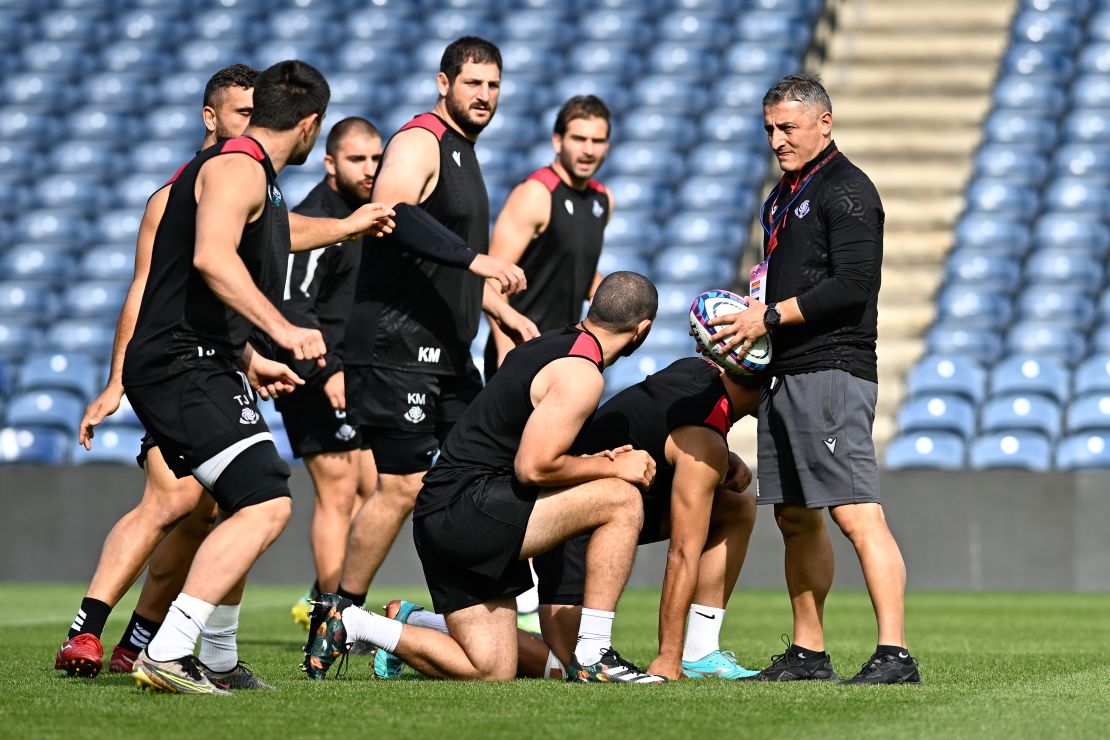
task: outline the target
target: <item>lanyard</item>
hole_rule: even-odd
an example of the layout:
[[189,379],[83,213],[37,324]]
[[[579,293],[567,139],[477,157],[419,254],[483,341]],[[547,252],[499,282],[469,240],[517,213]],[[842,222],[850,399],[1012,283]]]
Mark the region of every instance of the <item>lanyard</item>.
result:
[[816,165],[806,178],[800,185],[787,205],[777,214],[772,213],[769,222],[765,224],[764,213],[768,204],[777,200],[786,178],[785,174],[779,183],[764,202],[760,210],[760,225],[769,237],[765,259],[769,259],[778,243],[778,233],[785,222],[786,216],[792,206],[819,170],[838,154],[838,150],[834,147],[830,153]]

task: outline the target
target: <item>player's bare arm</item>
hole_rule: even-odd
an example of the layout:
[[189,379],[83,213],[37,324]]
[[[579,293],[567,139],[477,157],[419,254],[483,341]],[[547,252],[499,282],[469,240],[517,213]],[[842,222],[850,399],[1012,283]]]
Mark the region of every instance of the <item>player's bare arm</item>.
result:
[[379,238],[392,232],[394,226],[392,209],[380,203],[368,203],[361,206],[349,216],[343,219],[312,217],[290,212],[289,219],[292,252],[307,251],[369,236]]
[[498,349],[498,363],[514,346],[539,336],[540,332],[537,326],[523,314],[515,310],[504,298],[496,281],[486,280],[483,289],[482,309],[490,319],[491,332],[494,336]]
[[686,616],[692,602],[698,582],[699,565],[708,535],[714,493],[725,477],[728,468],[729,452],[720,434],[706,427],[686,426],[671,432],[664,452],[676,468],[671,491],[671,527],[666,569],[660,604],[659,633],[659,652],[648,671],[673,678],[680,677]]
[[523,484],[554,488],[574,485],[603,478],[616,477],[643,488],[649,486],[655,475],[655,463],[647,452],[640,450],[627,451],[610,458],[606,456],[581,457],[567,453],[586,420],[596,409],[604,387],[603,378],[591,364],[574,356],[554,361],[538,373],[532,384],[531,394],[534,409],[525,427],[514,463],[515,475]]
[[281,346],[291,351],[297,360],[322,358],[326,351],[321,333],[315,329],[305,329],[291,325],[256,286],[237,252],[241,233],[246,225],[259,217],[264,207],[266,190],[265,174],[260,164],[246,156],[226,155],[209,160],[200,170],[196,183],[197,213],[197,229],[193,264],[219,299],[268,335]]
[[[390,206],[395,212],[395,237],[404,247],[415,248],[425,246],[428,241],[417,237],[421,232],[431,234],[433,241],[437,235],[442,235],[446,253],[468,249],[463,245],[457,249],[451,249],[459,240],[455,235],[417,208],[434,190],[439,178],[439,149],[434,134],[423,129],[414,128],[397,133],[386,148],[380,169],[374,183],[373,196],[376,202]],[[518,266],[506,260],[487,255],[470,252],[465,255],[448,254],[450,265],[462,267],[481,277],[496,280],[502,293],[511,294],[526,288],[525,274]],[[436,255],[420,254],[424,258],[436,259]]]
[[91,449],[95,426],[117,411],[124,393],[122,378],[124,357],[128,345],[133,335],[138,314],[149,273],[154,238],[168,202],[170,188],[165,186],[153,194],[147,203],[139,228],[136,245],[133,278],[118,319],[112,348],[109,378],[103,391],[87,407],[79,426],[79,441],[87,450]]

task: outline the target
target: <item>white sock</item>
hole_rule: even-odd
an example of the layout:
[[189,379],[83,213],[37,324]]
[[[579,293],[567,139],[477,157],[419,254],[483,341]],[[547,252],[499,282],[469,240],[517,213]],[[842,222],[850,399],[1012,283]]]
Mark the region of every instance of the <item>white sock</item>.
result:
[[687,628],[682,659],[686,661],[696,661],[719,649],[719,636],[725,613],[725,609],[692,604],[688,614]]
[[544,670],[544,679],[554,678],[557,679],[565,679],[566,675],[566,671],[565,667],[562,663],[556,656],[553,651],[549,651],[549,655]]
[[236,636],[239,618],[240,604],[217,606],[202,632],[198,659],[212,670],[220,673],[232,670],[238,663]]
[[161,627],[146,648],[147,655],[154,661],[169,661],[193,654],[197,639],[217,606],[182,593],[173,601]]
[[347,633],[348,644],[359,640],[371,643],[375,646],[390,652],[394,651],[400,639],[404,625],[400,622],[383,616],[365,611],[359,607],[351,606],[343,610],[342,617]]
[[574,653],[575,657],[580,665],[584,666],[596,663],[600,658],[602,653],[611,646],[611,635],[615,612],[583,608],[581,612],[581,617],[576,647]]
[[437,630],[445,634],[449,634],[445,619],[442,615],[424,610],[418,610],[411,613],[408,619],[407,624],[419,627],[423,627]]

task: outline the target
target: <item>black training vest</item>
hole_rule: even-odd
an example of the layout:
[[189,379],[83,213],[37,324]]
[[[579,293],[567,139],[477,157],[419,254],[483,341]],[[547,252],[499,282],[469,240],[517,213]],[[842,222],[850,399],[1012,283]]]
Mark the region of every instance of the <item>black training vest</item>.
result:
[[595,365],[599,373],[604,369],[600,343],[590,332],[572,326],[544,334],[515,348],[506,358],[500,370],[466,409],[445,440],[436,463],[424,477],[424,488],[417,497],[414,516],[423,516],[446,507],[458,492],[478,478],[496,475],[512,475],[521,436],[534,408],[531,402],[530,390],[535,376],[551,362],[564,357],[580,357]]
[[[429,262],[395,246],[386,240],[365,239],[346,345],[345,363],[459,376],[471,366],[470,345],[477,332],[481,311],[483,280],[469,271]],[[437,185],[420,207],[466,242],[476,252],[487,253],[489,244],[489,206],[487,193],[472,143],[430,112],[413,118],[401,131],[419,127],[431,132],[439,141],[440,163]]]
[[628,444],[649,453],[656,462],[656,477],[648,495],[669,496],[675,470],[667,461],[665,452],[666,440],[673,431],[682,426],[706,426],[726,437],[732,425],[731,404],[718,368],[700,357],[681,358],[667,367],[619,393],[600,407],[583,428],[571,450],[577,454],[587,454],[615,448]]
[[165,212],[155,235],[149,275],[133,335],[127,349],[124,367],[124,385],[154,384],[188,368],[193,358],[220,357],[232,361],[240,356],[253,329],[249,321],[228,307],[216,296],[193,265],[195,251],[197,206],[194,187],[201,167],[213,157],[234,153],[246,155],[260,163],[266,174],[267,197],[260,217],[244,227],[237,251],[254,283],[275,306],[281,302],[285,264],[291,247],[288,214],[271,161],[259,143],[248,136],[223,140],[201,152],[173,178]]

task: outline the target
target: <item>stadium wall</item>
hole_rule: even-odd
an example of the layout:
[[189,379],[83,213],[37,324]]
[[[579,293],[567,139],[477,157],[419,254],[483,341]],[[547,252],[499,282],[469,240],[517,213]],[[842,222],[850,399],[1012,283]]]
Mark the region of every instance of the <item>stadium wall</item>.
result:
[[[1109,473],[1037,474],[1015,471],[965,472],[906,471],[884,473],[882,481],[888,519],[906,557],[910,589],[997,590],[1110,591],[1110,477]],[[144,483],[140,470],[114,466],[58,467],[8,467],[0,468],[0,494],[8,503],[0,520],[0,581],[88,581],[95,566],[103,538],[117,519],[135,503]],[[256,582],[306,584],[313,579],[307,531],[312,507],[311,482],[302,466],[294,469],[295,513],[289,529],[259,562],[251,578]],[[782,545],[769,508],[762,507],[741,578],[741,586],[783,588]],[[423,583],[422,572],[407,525],[376,579],[382,585]],[[663,542],[640,550],[632,580],[633,585],[660,585],[667,547]],[[837,561],[837,582],[840,586],[863,587],[862,577],[854,553],[830,521]]]

